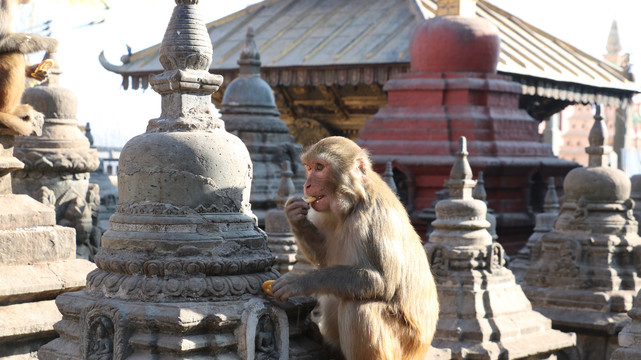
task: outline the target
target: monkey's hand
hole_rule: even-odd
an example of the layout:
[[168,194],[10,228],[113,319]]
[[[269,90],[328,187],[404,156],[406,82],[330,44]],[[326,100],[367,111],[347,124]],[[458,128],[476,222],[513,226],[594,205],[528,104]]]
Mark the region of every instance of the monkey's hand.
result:
[[32,65],[26,67],[26,76],[33,78],[39,81],[43,81],[46,80],[49,74],[50,70],[54,63],[54,61],[50,59],[45,59],[40,64],[36,64]]
[[293,296],[298,296],[309,295],[311,294],[306,293],[306,288],[301,280],[300,276],[289,273],[275,280],[271,288],[273,294],[276,299],[280,301],[286,301]]
[[288,219],[291,224],[295,226],[301,225],[307,221],[307,216],[309,208],[309,204],[299,197],[291,197],[285,205],[285,212]]

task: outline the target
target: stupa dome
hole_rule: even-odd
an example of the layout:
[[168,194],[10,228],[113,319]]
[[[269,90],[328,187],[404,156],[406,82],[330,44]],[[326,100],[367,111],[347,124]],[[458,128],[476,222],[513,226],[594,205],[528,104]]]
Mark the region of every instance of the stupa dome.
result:
[[412,71],[417,72],[472,72],[495,73],[500,50],[500,40],[496,26],[484,19],[473,17],[449,16],[437,16],[423,22],[417,27],[412,36],[410,46],[410,60]]
[[609,203],[622,202],[626,200],[630,197],[631,185],[630,181],[624,172],[615,168],[605,167],[583,167],[581,168],[576,168],[569,172],[564,181],[564,190],[566,200],[572,200],[577,201],[583,197],[591,203]]

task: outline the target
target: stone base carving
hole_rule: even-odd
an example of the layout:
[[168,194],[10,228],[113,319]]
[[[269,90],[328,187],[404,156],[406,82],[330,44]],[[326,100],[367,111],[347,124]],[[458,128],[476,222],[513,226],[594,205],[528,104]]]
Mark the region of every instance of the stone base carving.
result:
[[[56,301],[64,319],[55,327],[61,337],[42,347],[38,353],[39,359],[77,359],[118,360],[128,358],[150,358],[159,352],[166,359],[182,359],[186,356],[194,357],[215,355],[219,358],[238,358],[237,354],[243,359],[268,359],[281,360],[288,359],[289,339],[288,319],[285,311],[274,305],[268,299],[250,298],[219,302],[187,302],[158,304],[112,299],[97,299],[82,291],[60,295]],[[156,330],[172,328],[171,334]]]

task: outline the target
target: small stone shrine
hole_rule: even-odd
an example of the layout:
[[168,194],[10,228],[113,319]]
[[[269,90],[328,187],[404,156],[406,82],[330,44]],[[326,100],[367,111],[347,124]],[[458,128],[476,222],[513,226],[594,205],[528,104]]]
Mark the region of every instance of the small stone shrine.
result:
[[486,206],[484,202],[473,198],[472,193],[476,181],[472,180],[472,172],[467,159],[467,146],[465,137],[460,137],[458,145],[457,159],[451,170],[449,179],[445,183],[449,190],[449,199],[440,200],[436,205],[436,219],[432,224],[434,228],[425,246],[436,281],[439,300],[441,307],[433,347],[451,349],[453,359],[549,359],[553,354],[571,352],[575,343],[574,334],[566,334],[551,328],[551,321],[533,310],[510,270],[505,267],[504,250],[499,243],[493,242],[488,229],[490,225],[486,218]]
[[72,91],[57,85],[61,71],[55,55],[51,55],[54,64],[47,81],[37,86],[26,89],[22,98],[22,102],[30,105],[45,116],[42,136],[34,137],[17,137],[15,144],[15,156],[25,164],[24,168],[15,172],[12,179],[12,184],[15,192],[29,195],[42,203],[55,209],[57,224],[74,228],[76,235],[76,257],[92,260],[100,245],[100,239],[102,232],[97,225],[100,207],[99,185],[89,183],[90,173],[98,168],[99,162],[97,150],[90,147],[89,139],[80,131],[76,118],[77,98]]
[[618,336],[618,343],[620,347],[615,350],[609,360],[637,360],[641,359],[641,291],[636,296],[633,308],[628,311],[628,315],[631,319],[631,322],[626,325],[621,331]]
[[239,75],[228,86],[223,97],[220,109],[221,117],[225,124],[226,130],[240,138],[248,148],[254,168],[250,201],[252,206],[252,211],[258,217],[259,226],[263,227],[266,211],[276,206],[273,200],[276,196],[281,179],[280,169],[283,161],[290,161],[292,169],[292,179],[296,187],[301,189],[305,179],[305,171],[300,161],[301,145],[296,144],[286,124],[279,118],[280,114],[276,105],[273,92],[269,85],[260,76],[260,55],[254,41],[254,34],[251,26],[247,31],[246,40],[238,61],[239,67]]
[[558,215],[560,206],[558,196],[556,190],[555,177],[549,177],[548,182],[548,188],[544,202],[544,212],[536,215],[535,227],[526,244],[513,258],[509,263],[509,267],[515,275],[518,283],[521,283],[524,275],[527,269],[532,261],[536,262],[540,258],[541,242],[542,236],[553,230],[554,223]]
[[630,199],[630,180],[623,171],[607,166],[608,156],[611,149],[603,144],[607,132],[597,107],[594,124],[589,135],[589,146],[585,148],[589,156],[589,166],[573,169],[564,179],[564,200],[552,231],[541,237],[540,256],[537,260],[533,256],[524,278],[522,286],[533,307],[551,319],[555,328],[577,333],[577,345],[582,359],[608,360],[611,353],[617,346],[617,335],[628,320],[626,314],[632,307],[634,297],[641,288],[641,282],[638,276],[639,254],[641,239],[637,233],[637,223],[633,215],[633,203]]
[[[16,360],[33,358],[39,346],[57,337],[52,326],[61,319],[54,300],[57,295],[66,291],[75,291],[84,287],[86,274],[96,267],[88,261],[76,258],[75,234],[73,229],[56,225],[56,213],[52,208],[26,195],[12,193],[11,176],[12,172],[23,168],[24,164],[13,156],[15,133],[8,129],[0,126],[0,358]],[[43,120],[40,113],[39,121]]]
[[55,326],[61,337],[40,348],[40,359],[147,359],[159,357],[166,359],[204,358],[233,359],[288,359],[290,344],[290,332],[286,311],[276,306],[260,287],[264,281],[277,278],[278,274],[272,267],[276,261],[268,248],[265,233],[258,227],[250,206],[252,163],[247,149],[241,140],[225,131],[223,122],[212,115],[211,95],[223,82],[222,76],[208,73],[212,57],[211,41],[198,9],[198,0],[177,0],[160,49],[160,60],[165,71],[149,81],[162,98],[161,117],[149,121],[146,133],[133,138],[122,148],[118,178],[119,202],[102,239],[102,246],[95,258],[97,269],[87,276],[87,289],[58,296],[57,305],[64,319]]
[[284,161],[282,165],[281,178],[281,182],[278,188],[278,193],[274,200],[277,206],[276,208],[267,211],[265,219],[265,229],[268,240],[268,247],[276,257],[277,261],[276,267],[281,275],[286,273],[292,270],[296,261],[296,256],[298,248],[295,237],[292,232],[284,210],[285,204],[289,198],[295,194],[296,190],[292,178],[291,165],[289,161]]
[[521,85],[496,72],[496,67],[499,59],[500,37],[497,28],[487,20],[475,16],[476,1],[438,1],[437,16],[424,21],[416,26],[410,42],[410,72],[389,80],[384,87],[388,97],[388,105],[366,120],[364,128],[360,130],[358,143],[369,150],[377,167],[382,169],[387,161],[393,160],[396,170],[405,177],[404,186],[399,186],[399,194],[408,211],[417,230],[422,233],[427,230],[433,215],[429,209],[448,174],[455,157],[457,139],[462,135],[471,141],[470,160],[474,172],[483,171],[490,206],[495,212],[499,240],[509,252],[516,252],[525,244],[534,224],[534,211],[541,212],[546,184],[540,180],[552,176],[562,176],[578,165],[555,157],[550,146],[540,142],[536,122],[525,110],[519,108],[519,98],[522,92]]

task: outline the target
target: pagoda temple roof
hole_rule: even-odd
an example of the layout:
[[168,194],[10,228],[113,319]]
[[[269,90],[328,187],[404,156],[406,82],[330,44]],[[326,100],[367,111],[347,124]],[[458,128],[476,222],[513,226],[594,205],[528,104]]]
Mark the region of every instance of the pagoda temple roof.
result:
[[[207,24],[213,47],[213,60],[210,67],[211,72],[222,74],[227,84],[237,75],[239,54],[243,44],[247,27],[252,26],[255,32],[255,41],[261,56],[263,77],[272,87],[280,85],[353,84],[383,84],[397,73],[409,72],[409,44],[414,26],[422,20],[436,16],[436,0],[266,0]],[[623,69],[596,58],[504,11],[485,0],[478,0],[475,16],[489,20],[498,27],[501,38],[501,51],[497,71],[522,84],[523,94],[570,103],[578,102],[617,105],[641,89]],[[123,88],[147,88],[149,74],[162,72],[158,45],[124,56],[122,65],[110,64],[102,53],[100,63],[108,70],[123,75]]]

